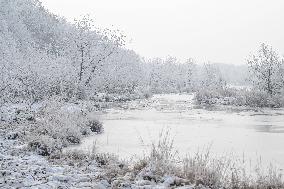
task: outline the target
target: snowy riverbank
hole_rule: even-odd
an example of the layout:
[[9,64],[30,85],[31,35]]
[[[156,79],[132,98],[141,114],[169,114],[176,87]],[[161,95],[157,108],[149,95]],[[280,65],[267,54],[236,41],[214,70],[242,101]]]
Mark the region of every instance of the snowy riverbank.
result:
[[[189,185],[189,181],[171,176],[160,177],[158,182],[155,176],[149,173],[133,173],[134,169],[127,162],[121,161],[113,155],[95,152],[89,153],[77,151],[62,151],[62,148],[72,145],[75,140],[67,140],[70,134],[74,134],[73,130],[81,132],[77,124],[87,123],[83,119],[89,119],[86,113],[98,110],[97,106],[84,102],[72,104],[59,102],[54,102],[46,102],[29,106],[23,104],[2,106],[1,111],[0,146],[0,175],[0,188],[102,188],[167,188],[171,185]],[[71,119],[70,115],[75,116],[76,121]],[[31,147],[31,143],[36,144],[35,148]],[[80,142],[80,137],[77,132],[78,142]],[[105,106],[103,102],[99,105]]]
[[[109,188],[142,188],[146,189],[155,188],[159,189],[174,188],[186,189],[197,188],[206,188],[205,186],[212,188],[247,188],[251,187],[266,188],[271,185],[277,188],[283,187],[283,183],[279,174],[272,169],[268,175],[260,173],[256,178],[252,178],[239,167],[235,165],[232,159],[215,159],[207,154],[208,152],[197,154],[184,158],[179,157],[168,134],[160,136],[159,141],[151,144],[151,150],[145,156],[134,159],[121,160],[115,155],[102,152],[98,152],[95,147],[92,151],[61,150],[68,146],[73,145],[75,140],[67,140],[72,128],[80,133],[82,130],[76,130],[82,126],[78,127],[78,123],[87,123],[83,120],[91,118],[88,115],[93,115],[93,111],[101,112],[96,108],[92,109],[93,105],[86,102],[74,103],[73,104],[63,102],[50,106],[43,106],[43,109],[37,106],[33,106],[32,111],[27,111],[24,107],[13,109],[10,105],[9,114],[10,118],[4,121],[4,116],[2,116],[0,135],[0,161],[1,167],[0,188],[96,188],[100,189]],[[120,103],[115,105],[117,109],[133,109],[148,110],[154,107],[159,111],[168,112],[178,110],[178,112],[185,112],[193,108],[192,100],[194,96],[180,95],[157,95],[148,100],[138,100],[132,103]],[[55,144],[47,143],[43,143],[47,147],[51,146],[56,148],[48,153],[39,153],[45,156],[39,155],[37,149],[31,147],[30,142],[35,138],[49,138],[48,142],[52,141]],[[88,133],[93,137],[99,136],[87,130],[82,131]],[[79,141],[87,135],[77,134]],[[55,130],[54,124],[58,127],[63,130]],[[170,101],[162,100],[166,97]],[[36,148],[42,147],[41,145]]]
[[84,188],[95,188],[99,189],[112,188],[154,188],[161,189],[170,187],[187,189],[194,188],[206,188],[204,187],[194,187],[194,185],[190,185],[189,181],[184,179],[173,176],[164,176],[163,178],[159,178],[159,181],[155,180],[157,176],[149,171],[142,171],[138,174],[132,171],[134,170],[128,164],[121,162],[112,155],[96,154],[88,155],[81,152],[72,152],[65,154],[60,154],[59,157],[44,157],[28,151],[25,144],[17,140],[12,140],[4,139],[1,133],[0,142],[0,153],[1,167],[0,172],[1,176],[0,181],[0,188],[6,189],[11,188]]

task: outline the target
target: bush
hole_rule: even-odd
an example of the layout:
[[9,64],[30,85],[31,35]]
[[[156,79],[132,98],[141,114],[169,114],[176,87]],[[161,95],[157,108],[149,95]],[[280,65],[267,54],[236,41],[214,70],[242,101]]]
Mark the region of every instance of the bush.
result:
[[268,94],[265,92],[253,89],[252,90],[236,89],[227,89],[215,90],[201,89],[196,92],[195,98],[198,104],[213,105],[217,104],[218,105],[234,105],[239,106],[258,107],[262,107],[279,108],[284,106],[284,99],[283,94],[278,94],[272,95]]
[[79,144],[80,142],[80,138],[73,136],[67,136],[66,139],[69,143],[74,144]]
[[12,133],[8,133],[6,137],[6,139],[10,140],[14,140],[18,138],[19,138],[20,134],[17,132],[10,132]]
[[60,151],[63,147],[60,143],[60,141],[56,141],[56,140],[48,136],[44,136],[42,135],[28,142],[28,148],[33,151],[34,151],[38,154],[44,156],[48,156],[55,152],[56,151]]
[[36,152],[40,155],[45,156],[49,156],[51,153],[51,149],[45,144],[38,141],[31,141],[30,143],[29,141],[29,145],[28,143],[30,149]]
[[[69,104],[64,103],[66,102],[49,101],[46,105],[42,107],[40,111],[36,113],[36,122],[25,127],[26,133],[25,140],[28,141],[30,149],[35,151],[39,154],[44,156],[51,155],[55,152],[60,150],[65,147],[71,144],[80,144],[82,136],[88,135],[92,131],[100,134],[103,130],[102,123],[96,120],[89,120],[82,111],[84,111],[81,109],[77,111],[78,107],[74,107]],[[34,136],[38,136],[36,140]]]
[[89,121],[88,121],[87,125],[90,129],[91,131],[96,133],[99,134],[103,132],[103,126],[101,122],[97,120],[91,120]]
[[161,132],[158,143],[152,143],[152,147],[149,155],[135,162],[132,169],[135,174],[137,174],[137,177],[144,179],[142,180],[147,180],[157,182],[162,181],[163,177],[169,175],[173,175],[177,173],[178,173],[177,167],[176,165],[179,161],[176,150],[175,152],[173,146],[173,140],[170,139],[169,131],[165,132]]
[[254,90],[250,91],[246,91],[244,94],[245,99],[245,103],[244,105],[252,107],[266,107],[275,108],[279,108],[284,106],[284,100],[283,95],[280,94],[270,95],[265,92]]
[[237,101],[236,99],[237,95],[237,91],[236,91],[233,89],[226,88],[222,89],[208,89],[202,88],[197,91],[195,95],[195,98],[198,104],[202,104],[211,105],[218,104],[229,105],[233,104]]
[[[20,108],[16,108],[8,106],[4,108],[0,109],[0,111],[4,110],[5,115],[0,118],[4,120],[7,131],[5,134],[5,138],[11,140],[21,140],[28,143],[29,149],[36,152],[41,155],[46,156],[53,155],[54,152],[59,151],[66,146],[73,144],[79,144],[82,138],[92,132],[98,133],[98,134],[103,132],[103,128],[102,123],[97,120],[90,120],[87,116],[87,111],[89,111],[86,104],[82,106],[64,102],[59,99],[50,100],[43,102],[40,104],[35,104],[35,106],[30,106],[26,104],[21,104]],[[20,115],[31,115],[33,116],[33,121],[27,120],[25,116],[19,116]],[[18,117],[16,122],[13,120],[16,115]],[[23,119],[19,118],[23,117]]]

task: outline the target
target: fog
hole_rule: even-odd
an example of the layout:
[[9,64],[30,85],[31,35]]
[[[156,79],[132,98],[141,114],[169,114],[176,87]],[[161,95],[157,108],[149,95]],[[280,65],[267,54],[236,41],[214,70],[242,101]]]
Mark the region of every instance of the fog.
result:
[[124,0],[120,1],[110,0],[83,0],[77,1],[63,0],[59,1],[55,0],[43,0],[43,5],[55,13],[63,16],[72,21],[74,18],[87,13],[93,16],[98,26],[117,28],[123,31],[128,37],[129,42],[127,47],[133,49],[141,55],[147,58],[156,57],[175,56],[182,60],[186,59],[190,57],[202,63],[207,61],[221,63],[243,64],[248,56],[252,52],[263,42],[273,46],[281,52],[284,50],[284,41],[281,37],[284,31],[282,23],[284,2],[280,0],[264,1],[255,0],[247,1],[243,0],[237,1],[219,0],[215,1],[205,0],[157,0],[153,1],[147,0],[142,1],[132,0]]

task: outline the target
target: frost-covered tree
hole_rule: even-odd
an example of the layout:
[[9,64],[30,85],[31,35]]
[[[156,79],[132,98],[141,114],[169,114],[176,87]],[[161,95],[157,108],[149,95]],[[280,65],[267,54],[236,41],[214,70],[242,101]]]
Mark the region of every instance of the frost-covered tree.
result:
[[22,99],[28,99],[32,101],[38,100],[51,95],[60,93],[61,84],[66,86],[66,82],[72,75],[72,69],[68,63],[68,57],[64,54],[67,38],[67,34],[70,28],[64,20],[55,16],[44,9],[40,2],[36,0],[0,0],[0,41],[1,56],[4,57],[0,59],[1,76],[0,93],[3,99],[16,101]]
[[195,85],[195,80],[196,64],[195,65],[194,60],[191,58],[190,58],[188,59],[187,59],[185,63],[183,69],[182,67],[183,73],[184,77],[185,75],[184,87],[185,87],[187,92],[192,91],[194,89]]
[[284,82],[283,61],[272,47],[265,44],[261,44],[260,49],[259,49],[257,54],[251,56],[247,61],[248,67],[249,65],[249,70],[251,75],[251,79],[253,83],[254,87],[271,95],[278,93],[284,85]]
[[217,90],[224,89],[225,86],[226,88],[226,81],[224,80],[219,68],[216,65],[208,63],[205,63],[201,68],[200,73],[198,79],[198,84],[201,88],[205,88],[211,90]]
[[132,93],[138,88],[144,85],[144,77],[145,77],[143,68],[143,62],[140,57],[136,53],[131,50],[119,49],[115,56],[111,56],[101,69],[101,74],[96,76],[95,79],[96,81],[100,81],[100,83],[96,83],[95,86],[100,89],[104,92],[111,93]]
[[111,30],[107,29],[102,30],[95,27],[93,18],[92,20],[89,16],[85,16],[79,20],[75,20],[75,23],[77,30],[74,41],[75,45],[74,59],[78,64],[79,69],[78,70],[78,79],[80,83],[85,86],[89,85],[97,71],[102,67],[109,57],[115,55],[118,51],[119,47],[123,46],[125,42],[124,35],[116,31]]
[[[131,70],[135,70],[136,65],[129,62],[139,62],[138,58],[130,58],[136,53],[130,52],[122,48],[124,41],[124,36],[117,31],[95,28],[93,20],[86,16],[81,19],[76,21],[74,25],[67,22],[63,19],[54,15],[44,8],[38,0],[0,0],[0,48],[1,52],[0,57],[0,92],[1,100],[8,101],[26,100],[35,101],[55,95],[59,95],[68,99],[73,98],[77,98],[81,92],[96,90],[98,84],[104,85],[105,78],[116,76],[117,80],[122,80],[121,84],[126,83],[126,80],[123,74],[111,74],[108,68],[117,67],[129,74]],[[123,60],[119,57],[124,57]]]
[[145,70],[147,81],[148,79],[148,84],[152,90],[152,92],[158,93],[165,92],[189,92],[193,90],[194,86],[194,76],[195,66],[192,60],[187,61],[183,63],[174,57],[168,57],[165,59],[157,58],[149,60],[145,66],[146,72]]

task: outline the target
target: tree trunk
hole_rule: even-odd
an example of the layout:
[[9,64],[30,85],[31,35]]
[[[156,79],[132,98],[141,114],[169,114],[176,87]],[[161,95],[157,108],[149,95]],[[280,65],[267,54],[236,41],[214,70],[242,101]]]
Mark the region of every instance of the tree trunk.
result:
[[267,89],[269,94],[272,95],[273,92],[271,82],[271,70],[269,67],[268,72],[267,85]]
[[84,52],[82,44],[81,46],[81,50],[80,48],[81,54],[81,59],[80,68],[79,77],[79,81],[83,80],[82,79],[83,71],[84,55]]

